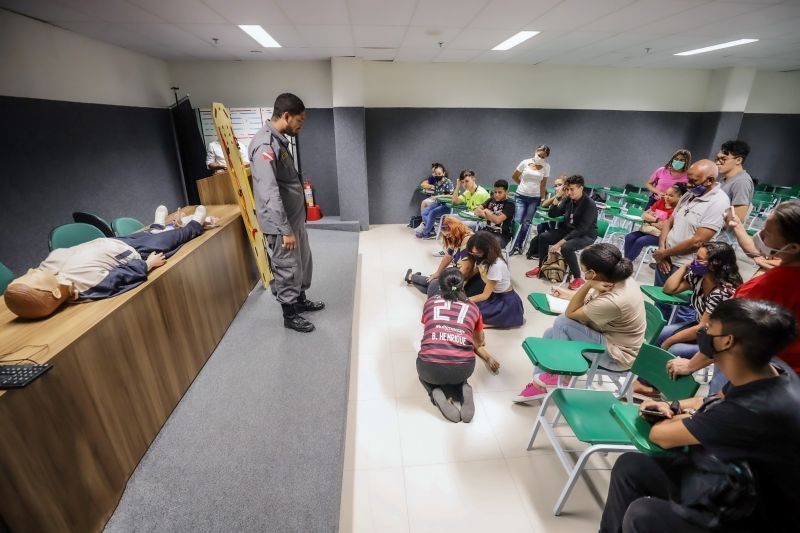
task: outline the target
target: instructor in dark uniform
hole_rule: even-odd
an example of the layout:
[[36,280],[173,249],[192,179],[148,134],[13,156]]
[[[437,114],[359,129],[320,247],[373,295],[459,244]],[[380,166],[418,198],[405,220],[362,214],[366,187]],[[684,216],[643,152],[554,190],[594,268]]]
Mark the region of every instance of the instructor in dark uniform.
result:
[[312,257],[306,229],[306,207],[302,180],[294,166],[294,161],[285,135],[296,136],[303,126],[305,118],[305,105],[295,94],[285,93],[278,96],[274,104],[272,117],[252,139],[248,151],[250,157],[253,182],[253,190],[258,222],[266,238],[267,250],[273,275],[270,289],[282,307],[285,327],[301,332],[312,332],[315,326],[303,317],[301,313],[322,310],[325,303],[309,301],[306,296],[306,290],[310,287],[312,276]]

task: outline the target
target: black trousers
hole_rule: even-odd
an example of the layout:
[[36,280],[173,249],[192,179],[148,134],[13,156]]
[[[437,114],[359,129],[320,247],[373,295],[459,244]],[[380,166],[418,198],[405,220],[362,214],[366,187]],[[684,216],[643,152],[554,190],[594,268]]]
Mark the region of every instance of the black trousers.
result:
[[[595,239],[590,237],[577,237],[566,242],[561,248],[561,253],[565,259],[569,268],[570,274],[575,278],[581,277],[580,267],[577,257],[577,251],[594,243]],[[570,231],[565,228],[558,228],[546,232],[538,236],[538,253],[539,267],[541,267],[547,257],[549,247],[555,244],[563,238]]]
[[[626,453],[618,458],[612,470],[608,496],[601,520],[600,533],[696,533],[709,531],[687,521],[674,512],[670,504],[670,496],[676,497],[678,491],[679,473],[674,459],[656,459],[640,453]],[[726,528],[725,532],[734,532],[731,528]]]
[[185,226],[176,229],[155,234],[152,234],[146,231],[137,232],[124,237],[114,237],[116,239],[124,242],[132,247],[145,259],[152,253],[164,253],[166,257],[172,256],[185,243],[203,233],[203,228],[201,224],[193,220]]

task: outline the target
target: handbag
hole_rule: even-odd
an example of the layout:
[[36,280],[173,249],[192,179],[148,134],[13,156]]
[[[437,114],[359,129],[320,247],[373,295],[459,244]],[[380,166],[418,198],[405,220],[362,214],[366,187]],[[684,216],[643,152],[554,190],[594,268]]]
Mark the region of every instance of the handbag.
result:
[[641,227],[639,231],[654,236],[658,237],[661,235],[661,231],[659,228],[648,222],[644,222]]

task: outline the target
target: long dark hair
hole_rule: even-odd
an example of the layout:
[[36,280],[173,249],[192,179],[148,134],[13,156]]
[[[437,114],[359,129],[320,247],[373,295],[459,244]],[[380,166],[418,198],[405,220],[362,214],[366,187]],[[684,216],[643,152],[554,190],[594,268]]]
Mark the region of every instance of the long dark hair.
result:
[[707,250],[709,270],[713,275],[718,285],[727,284],[737,287],[744,282],[739,272],[736,254],[734,248],[725,242],[715,241],[705,243],[702,247]]
[[476,263],[489,265],[493,265],[499,258],[502,259],[502,253],[499,240],[495,235],[482,229],[470,237],[467,243],[467,249],[468,253],[472,254],[472,249],[475,248],[480,251],[483,255],[480,259],[476,260]]
[[580,261],[587,269],[593,270],[604,277],[609,281],[616,282],[624,280],[630,277],[633,273],[633,264],[629,259],[625,258],[617,247],[609,243],[597,243],[586,248],[581,252]]
[[450,267],[443,271],[439,278],[439,283],[441,291],[441,297],[446,300],[451,301],[459,300],[466,301],[467,298],[464,292],[464,279],[462,274],[458,268]]

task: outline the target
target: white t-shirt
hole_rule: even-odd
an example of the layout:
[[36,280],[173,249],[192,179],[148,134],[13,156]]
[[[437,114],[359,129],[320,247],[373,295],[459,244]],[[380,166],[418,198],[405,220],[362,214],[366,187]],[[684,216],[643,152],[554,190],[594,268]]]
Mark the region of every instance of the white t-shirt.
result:
[[544,160],[540,161],[542,168],[538,170],[531,168],[530,164],[534,163],[534,159],[530,158],[521,161],[516,170],[520,172],[520,183],[517,189],[517,194],[530,197],[540,197],[540,185],[543,177],[549,177],[550,171],[550,165]]
[[[212,163],[227,165],[220,141],[213,141],[209,143],[207,150],[207,158],[206,163],[208,167]],[[245,165],[250,163],[246,148],[241,142],[238,142],[238,146],[241,160],[243,165]]]
[[484,266],[480,269],[485,281],[490,280],[497,282],[494,288],[493,292],[501,293],[508,291],[511,287],[511,274],[507,264],[502,258],[498,258],[492,265],[487,268]]

